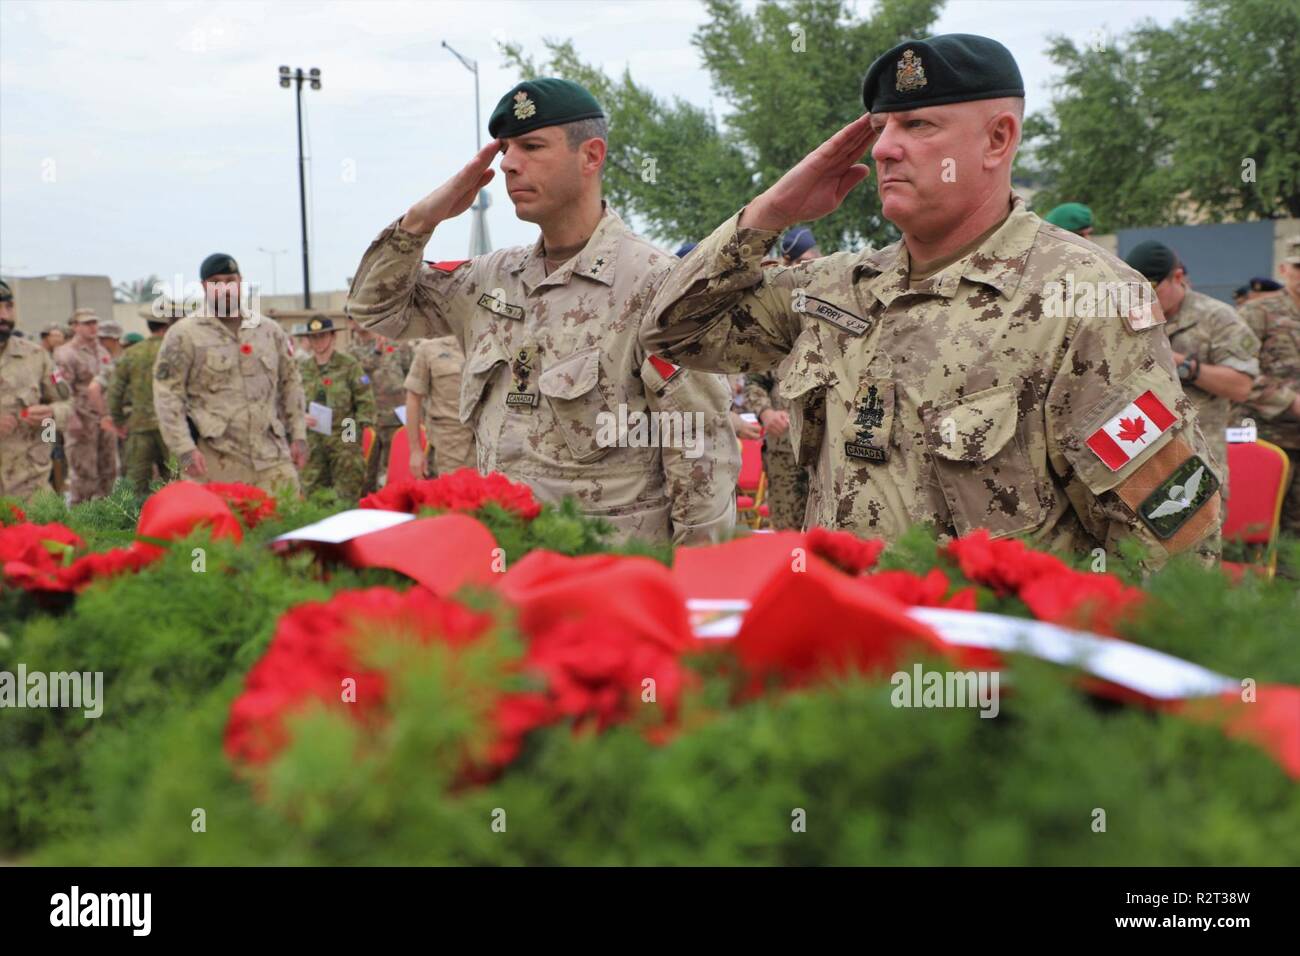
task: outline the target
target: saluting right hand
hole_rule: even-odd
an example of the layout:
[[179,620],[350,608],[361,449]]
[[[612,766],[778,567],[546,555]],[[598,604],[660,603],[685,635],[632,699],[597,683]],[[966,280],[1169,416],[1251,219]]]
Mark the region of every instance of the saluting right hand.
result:
[[471,206],[480,190],[494,178],[495,170],[491,169],[491,164],[500,147],[499,141],[495,139],[480,150],[471,161],[446,182],[412,206],[400,223],[401,228],[410,232],[422,233],[431,231],[441,222],[459,215]]
[[744,227],[781,231],[796,223],[818,219],[838,209],[846,194],[870,175],[870,168],[859,162],[876,137],[868,113],[844,127],[803,159],[771,187],[750,203],[741,216],[740,225]]

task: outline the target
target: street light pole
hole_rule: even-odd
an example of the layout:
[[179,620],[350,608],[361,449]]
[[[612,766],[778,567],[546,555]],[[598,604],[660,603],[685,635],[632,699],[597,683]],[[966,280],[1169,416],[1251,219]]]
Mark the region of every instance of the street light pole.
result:
[[[485,212],[490,204],[490,198],[486,189],[481,189],[471,208],[473,216],[471,230],[469,254],[471,258],[492,251]],[[440,44],[448,50],[474,75],[476,120],[475,127],[477,149],[481,150],[481,120],[479,90],[479,73],[477,61],[471,60],[461,54],[444,41]]]
[[312,68],[305,74],[301,67],[293,70],[286,66],[280,66],[279,71],[279,83],[282,88],[289,88],[292,83],[296,83],[296,103],[301,225],[304,304],[305,309],[311,309],[311,297],[309,271],[309,257],[305,184],[305,161],[303,151],[303,142],[301,108],[302,89],[304,81],[309,82],[312,89],[321,90],[321,71],[317,68]]
[[441,45],[454,55],[474,75],[475,87],[476,122],[475,127],[477,148],[481,150],[481,122],[479,98],[479,78],[478,65],[476,61],[470,60],[458,52],[443,40]]
[[278,294],[278,283],[276,269],[276,256],[287,252],[289,250],[272,250],[261,247],[258,247],[258,251],[268,254],[271,258],[272,273],[273,281],[273,294]]

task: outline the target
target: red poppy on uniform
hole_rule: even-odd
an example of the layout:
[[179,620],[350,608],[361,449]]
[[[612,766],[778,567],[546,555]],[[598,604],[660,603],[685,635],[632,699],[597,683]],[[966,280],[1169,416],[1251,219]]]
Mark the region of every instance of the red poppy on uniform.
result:
[[252,353],[252,346],[246,343],[240,346],[240,350],[243,354],[247,355]]
[[323,379],[323,384],[327,387],[332,386],[332,380],[328,378]]

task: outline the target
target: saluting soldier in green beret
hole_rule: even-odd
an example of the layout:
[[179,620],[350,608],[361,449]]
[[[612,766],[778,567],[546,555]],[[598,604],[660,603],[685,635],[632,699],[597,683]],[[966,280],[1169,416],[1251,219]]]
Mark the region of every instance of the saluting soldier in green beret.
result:
[[[1216,555],[1220,517],[1218,480],[1191,402],[1183,394],[1150,288],[1139,274],[1089,241],[1043,222],[1011,191],[1011,169],[1024,118],[1024,86],[1013,56],[998,42],[970,34],[902,42],[871,64],[862,91],[868,112],[830,138],[692,251],[661,287],[641,329],[646,347],[688,367],[741,372],[777,367],[783,393],[792,402],[791,435],[798,455],[812,470],[807,522],[895,540],[915,523],[930,523],[945,537],[987,528],[994,536],[1022,535],[1069,555],[1115,550],[1121,539],[1138,538],[1152,568],[1181,550]],[[782,229],[829,214],[870,172],[859,160],[871,150],[884,216],[901,229],[903,240],[875,252],[839,253],[791,268],[760,269],[763,253]]]
[[375,403],[370,379],[356,358],[334,348],[336,335],[332,319],[317,315],[308,321],[305,333],[313,357],[302,365],[303,386],[307,401],[329,407],[331,414],[330,433],[326,435],[316,429],[322,424],[309,411],[305,418],[308,429],[309,459],[302,476],[305,491],[309,493],[317,488],[333,487],[341,497],[354,500],[360,497],[365,479],[365,463],[362,447],[362,432],[375,423]]
[[[606,121],[598,102],[582,86],[559,78],[519,82],[497,103],[488,127],[494,139],[467,166],[380,233],[362,259],[350,292],[349,313],[388,338],[457,336],[467,357],[459,391],[459,415],[476,433],[478,468],[525,482],[546,503],[573,495],[582,511],[609,521],[620,536],[682,543],[725,536],[734,525],[734,484],[739,471],[739,448],[727,414],[731,394],[723,377],[684,371],[648,352],[636,339],[640,317],[676,259],[633,234],[601,198],[601,173],[606,154]],[[497,154],[518,218],[539,224],[542,234],[534,245],[501,250],[467,261],[422,265],[420,255],[438,224],[465,211],[496,173],[489,167]]]

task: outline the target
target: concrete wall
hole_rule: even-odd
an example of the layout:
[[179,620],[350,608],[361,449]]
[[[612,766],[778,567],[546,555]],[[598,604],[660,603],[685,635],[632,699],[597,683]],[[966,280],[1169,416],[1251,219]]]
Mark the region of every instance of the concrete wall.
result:
[[3,277],[13,290],[17,326],[25,335],[36,337],[41,329],[51,323],[66,323],[76,308],[92,308],[103,318],[114,317],[114,308],[112,284],[107,276],[84,276],[58,275],[42,277]]

